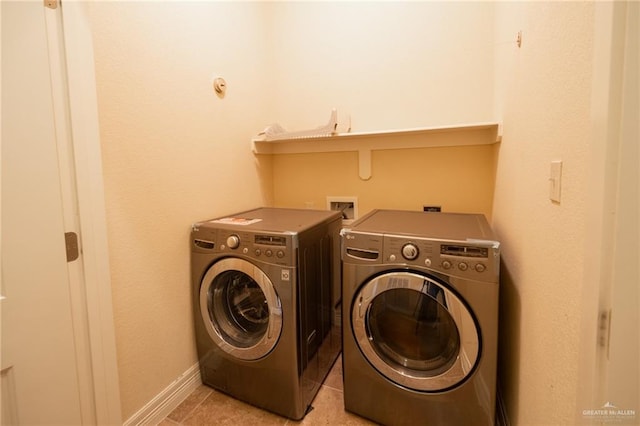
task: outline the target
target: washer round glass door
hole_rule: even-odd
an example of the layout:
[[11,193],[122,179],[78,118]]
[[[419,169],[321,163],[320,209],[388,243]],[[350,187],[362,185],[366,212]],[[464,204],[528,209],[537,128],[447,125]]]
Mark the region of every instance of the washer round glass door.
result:
[[353,332],[360,350],[374,368],[388,379],[404,387],[423,392],[436,392],[450,389],[462,383],[473,371],[479,359],[480,349],[480,334],[472,314],[458,296],[441,283],[429,277],[416,273],[403,271],[386,273],[376,277],[364,284],[354,298],[351,314]]
[[218,347],[234,357],[245,360],[255,360],[266,356],[275,346],[282,330],[282,315],[281,302],[271,281],[261,269],[249,262],[238,258],[226,258],[214,263],[207,271],[200,285],[200,312],[209,335]]

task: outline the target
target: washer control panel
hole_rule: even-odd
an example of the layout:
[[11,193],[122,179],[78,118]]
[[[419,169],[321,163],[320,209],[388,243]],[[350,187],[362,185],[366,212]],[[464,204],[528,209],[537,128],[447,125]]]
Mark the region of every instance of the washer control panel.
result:
[[450,275],[456,275],[468,278],[481,279],[483,275],[489,275],[497,272],[499,267],[499,249],[496,243],[489,241],[450,242],[427,239],[390,236],[385,236],[383,246],[383,258],[385,262],[417,265],[431,269]]
[[448,275],[483,281],[493,281],[499,272],[499,243],[492,241],[471,240],[465,241],[447,241],[424,238],[413,238],[405,236],[380,235],[347,231],[343,231],[343,261],[354,263],[372,263],[405,266],[415,266],[425,268]]
[[292,236],[262,233],[246,232],[236,232],[220,229],[200,228],[195,230],[192,234],[193,250],[201,252],[229,253],[235,255],[244,255],[248,257],[266,262],[284,265],[291,265],[293,261],[294,251],[292,248],[293,244]]

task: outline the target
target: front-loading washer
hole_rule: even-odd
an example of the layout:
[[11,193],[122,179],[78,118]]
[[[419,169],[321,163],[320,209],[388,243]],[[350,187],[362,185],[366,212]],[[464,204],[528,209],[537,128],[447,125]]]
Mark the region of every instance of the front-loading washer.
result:
[[341,328],[337,322],[340,299],[340,237],[341,217],[338,212],[296,209],[260,208],[224,217],[194,223],[191,234],[191,260],[196,344],[203,383],[240,400],[292,419],[302,419],[341,349]]
[[375,210],[342,231],[343,305],[343,373],[345,410],[385,425],[494,425],[498,327],[499,266],[500,247],[483,215],[391,210]]

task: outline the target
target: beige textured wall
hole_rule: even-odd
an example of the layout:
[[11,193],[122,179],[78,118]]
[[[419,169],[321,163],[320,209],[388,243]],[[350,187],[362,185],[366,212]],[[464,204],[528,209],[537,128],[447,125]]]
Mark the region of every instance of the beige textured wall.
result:
[[416,149],[372,151],[372,178],[366,181],[359,179],[357,153],[293,154],[273,156],[274,203],[279,206],[303,208],[310,205],[319,208],[326,208],[328,196],[357,196],[359,217],[376,208],[422,210],[423,205],[439,205],[445,211],[484,213],[490,219],[493,199],[495,145],[425,148]]
[[493,121],[493,4],[489,2],[340,2],[271,2],[272,26],[270,31],[273,100],[268,118],[291,130],[303,129],[326,123],[331,108],[337,108],[339,114],[350,114],[353,131],[384,130],[487,121]]
[[[122,411],[125,421],[197,361],[193,336],[188,235],[194,221],[255,207],[270,203],[270,161],[262,161],[258,167],[250,150],[250,138],[263,124],[266,98],[259,96],[264,85],[264,12],[258,5],[240,2],[91,2],[89,11],[94,40],[110,255]],[[211,89],[211,76],[218,73],[229,83],[226,97],[220,100]]]
[[[272,120],[291,130],[311,128],[325,122],[331,109],[337,107],[339,118],[351,115],[352,131],[386,130],[493,121],[493,3],[419,2],[284,2],[273,5],[273,76],[275,102],[271,111]],[[481,212],[490,217],[493,199],[494,172],[493,147],[471,147],[373,151],[372,156],[373,177],[365,182],[358,178],[357,153],[283,155],[274,157],[274,201],[277,206],[302,207],[309,204],[325,209],[327,196],[358,196],[360,216],[375,208],[400,208],[421,210],[424,203],[440,205],[447,211]]]
[[[589,189],[586,184],[591,121],[590,113],[594,4],[573,2],[525,2],[521,3],[496,3],[496,106],[502,110],[504,131],[499,153],[493,214],[493,226],[503,244],[503,267],[499,372],[511,425],[545,425],[574,424],[578,410],[589,408],[577,406],[580,322],[582,314],[582,295],[586,222],[585,195]],[[549,201],[549,166],[551,160],[563,160],[562,197],[560,205]],[[523,32],[522,48],[501,41],[514,40],[518,30]]]

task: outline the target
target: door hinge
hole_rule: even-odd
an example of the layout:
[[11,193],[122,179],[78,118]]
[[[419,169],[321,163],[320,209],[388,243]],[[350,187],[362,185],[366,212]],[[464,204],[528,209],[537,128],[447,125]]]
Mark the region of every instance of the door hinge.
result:
[[611,323],[611,316],[612,312],[610,308],[609,310],[604,311],[600,311],[598,319],[598,344],[601,348],[605,349],[607,356],[607,360],[609,357],[610,335]]
[[56,9],[58,7],[59,1],[60,0],[44,0],[44,3],[45,7],[52,9]]
[[78,237],[75,232],[68,232],[64,234],[65,238],[66,254],[67,262],[71,262],[76,260],[79,256],[79,252]]

